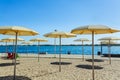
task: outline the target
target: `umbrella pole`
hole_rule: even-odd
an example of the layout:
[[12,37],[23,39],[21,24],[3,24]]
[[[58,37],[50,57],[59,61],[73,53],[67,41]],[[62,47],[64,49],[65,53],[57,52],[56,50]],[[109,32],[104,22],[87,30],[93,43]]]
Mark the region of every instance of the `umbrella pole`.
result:
[[59,72],[61,72],[61,36],[59,37],[60,39],[60,45],[59,52],[60,50],[59,57]]
[[13,80],[16,80],[16,59],[17,47],[17,37],[18,33],[16,32],[15,38],[16,36],[15,45],[15,52],[14,56],[15,60],[14,63],[14,76]]
[[102,41],[101,43],[101,55],[102,53]]
[[7,44],[7,40],[6,43],[6,54],[8,51]]
[[39,63],[39,59],[40,49],[40,42],[38,40],[38,61]]
[[15,43],[13,39],[13,53],[15,49]]
[[83,42],[82,40],[82,61],[84,61],[84,49],[83,46],[84,48]]
[[[14,49],[15,51],[15,47],[14,43],[15,43],[13,39],[13,52],[12,50],[13,54],[15,52]],[[14,58],[13,57],[12,64],[14,62]]]
[[109,57],[109,64],[111,64],[111,56],[110,45],[110,39],[109,41],[108,49]]
[[[54,53],[55,53],[54,57],[56,57],[56,37],[54,40]],[[56,28],[54,31],[57,32]]]
[[54,40],[54,53],[55,53],[54,57],[56,57],[56,37]]
[[26,52],[28,58],[28,46],[30,45],[26,45],[26,50],[27,54]]
[[92,31],[92,76],[93,80],[94,80],[94,31]]

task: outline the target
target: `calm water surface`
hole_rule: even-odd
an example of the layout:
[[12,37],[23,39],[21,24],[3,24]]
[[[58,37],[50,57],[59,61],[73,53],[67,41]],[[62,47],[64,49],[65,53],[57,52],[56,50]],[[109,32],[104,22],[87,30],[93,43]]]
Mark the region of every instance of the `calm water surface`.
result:
[[[17,52],[20,53],[33,53],[37,54],[38,52],[38,46],[34,45],[28,45],[30,46],[24,45],[19,45],[17,48]],[[82,46],[64,46],[66,45],[62,46],[62,54],[67,54],[68,52],[68,51],[72,54],[78,54],[78,55],[82,54]],[[55,46],[51,45],[50,46],[42,45],[40,47],[40,52],[47,52],[49,54],[55,54]],[[7,50],[9,52],[13,52],[13,50],[14,46],[10,45],[7,47],[7,48],[6,50],[6,46],[0,46],[0,53],[5,53],[6,51]],[[114,54],[120,54],[120,46],[111,46],[111,53]],[[84,46],[84,54],[87,55],[91,55],[92,51],[92,46]],[[94,49],[95,53],[94,54],[96,55],[98,51],[101,51],[101,47],[99,46],[95,46]],[[103,53],[108,53],[108,46],[103,46]],[[61,46],[56,46],[56,53],[59,54],[59,47]]]

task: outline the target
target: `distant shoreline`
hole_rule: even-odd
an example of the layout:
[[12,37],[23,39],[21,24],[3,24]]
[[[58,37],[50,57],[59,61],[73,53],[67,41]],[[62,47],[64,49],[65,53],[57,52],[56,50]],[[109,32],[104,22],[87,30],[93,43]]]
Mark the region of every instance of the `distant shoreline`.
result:
[[[80,44],[65,44],[67,45],[63,44],[62,46],[83,46]],[[52,44],[51,44],[42,44],[39,46],[56,46]],[[120,46],[120,44],[109,44],[112,46]],[[84,44],[84,46],[92,46],[92,44]],[[101,46],[101,44],[96,44],[93,46]],[[102,46],[108,46],[108,44],[102,44]],[[37,46],[37,44],[33,44],[35,45],[27,45],[30,46]],[[25,45],[17,45],[20,46],[27,46]],[[5,45],[0,45],[1,46],[7,46]],[[6,45],[9,46],[14,46],[12,45]],[[59,45],[55,45],[57,46],[59,46]]]

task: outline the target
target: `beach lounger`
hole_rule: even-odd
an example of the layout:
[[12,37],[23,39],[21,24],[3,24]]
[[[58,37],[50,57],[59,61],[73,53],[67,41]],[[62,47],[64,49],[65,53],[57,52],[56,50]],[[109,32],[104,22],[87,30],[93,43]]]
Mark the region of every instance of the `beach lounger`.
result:
[[[15,57],[15,53],[6,53],[8,54],[7,58],[10,59],[14,59]],[[19,58],[19,56],[20,55],[16,54],[16,58]]]
[[12,59],[13,56],[12,53],[7,53],[7,59]]

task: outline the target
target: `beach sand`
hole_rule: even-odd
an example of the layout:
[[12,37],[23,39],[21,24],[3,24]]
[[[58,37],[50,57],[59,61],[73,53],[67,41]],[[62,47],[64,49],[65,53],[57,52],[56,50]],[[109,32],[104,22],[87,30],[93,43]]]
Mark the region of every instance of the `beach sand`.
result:
[[[67,59],[62,59],[62,62],[67,62],[60,68],[62,68],[60,73],[59,70],[59,66],[56,64],[52,64],[50,63],[58,62],[58,58],[40,58],[40,59],[39,63],[37,58],[23,58],[21,57],[17,59],[17,63],[18,63],[16,67],[16,75],[18,79],[19,80],[92,80],[92,72],[91,65],[92,63],[88,61],[82,61],[82,59],[77,58],[71,59],[73,58]],[[120,59],[114,60],[112,60],[112,64],[110,65],[108,61],[109,60],[104,59],[104,61],[95,61],[95,65],[97,66],[95,70],[95,80],[119,80],[120,78]],[[13,73],[14,67],[11,60],[0,59],[0,80],[12,80]],[[102,57],[101,58],[102,60]],[[68,63],[70,64],[67,64]]]

